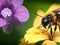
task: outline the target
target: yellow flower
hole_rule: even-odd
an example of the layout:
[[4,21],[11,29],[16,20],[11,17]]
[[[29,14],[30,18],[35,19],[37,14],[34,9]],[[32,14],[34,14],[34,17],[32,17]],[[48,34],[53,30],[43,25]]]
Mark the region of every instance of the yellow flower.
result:
[[[38,27],[42,25],[39,24],[41,24],[41,20],[42,18],[38,16],[37,16],[34,21],[33,26],[33,27],[28,29],[26,32],[25,36],[24,37],[25,41],[27,41],[29,43],[35,43],[42,40],[46,40],[40,45],[57,45],[56,42],[60,42],[60,34],[59,36],[60,32],[59,34],[59,28],[57,28],[57,30],[58,31],[54,32],[54,26],[52,26],[53,30],[51,31],[53,31],[51,36],[50,30],[46,31],[43,27],[41,28]],[[38,15],[45,17],[43,16],[49,13],[49,12],[58,8],[60,8],[60,5],[56,4],[53,4],[48,10],[45,14],[43,11],[39,10],[37,11],[37,15]]]
[[20,44],[18,45],[36,45],[32,43],[29,43],[26,41],[25,40],[23,37],[20,41]]

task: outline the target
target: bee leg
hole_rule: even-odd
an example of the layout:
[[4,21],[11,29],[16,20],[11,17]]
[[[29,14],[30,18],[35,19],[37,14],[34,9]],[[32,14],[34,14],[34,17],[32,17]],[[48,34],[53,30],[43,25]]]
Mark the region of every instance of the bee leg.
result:
[[50,27],[49,25],[51,35],[52,37],[52,23],[50,21]]
[[59,33],[60,31],[60,24],[59,26]]
[[41,23],[37,28],[38,29],[42,27]]
[[55,23],[54,34],[57,28],[58,23],[57,22],[57,18]]
[[51,35],[52,37],[52,26],[50,30]]
[[56,31],[57,27],[57,23],[55,23],[55,26],[53,34],[54,35]]
[[49,37],[50,35],[50,40],[52,40],[53,36],[52,28],[52,24],[50,24],[50,32]]
[[51,23],[50,23],[47,30],[43,32],[43,33],[48,31],[51,26]]
[[56,20],[55,25],[53,36],[55,33],[57,28],[58,22],[57,24],[57,19],[56,18],[55,22]]
[[58,24],[59,28],[59,33],[60,31],[60,24]]
[[57,27],[57,22],[55,25],[54,31],[56,31]]
[[52,29],[52,22],[49,23],[51,24],[47,27],[50,28],[50,33],[52,37],[52,32],[53,34]]
[[51,26],[51,22],[48,27],[49,29]]
[[49,29],[50,27],[51,29],[51,23],[50,23],[47,30],[46,29],[46,33]]
[[52,28],[51,26],[50,31],[50,37],[51,41],[53,38],[54,32],[53,34]]

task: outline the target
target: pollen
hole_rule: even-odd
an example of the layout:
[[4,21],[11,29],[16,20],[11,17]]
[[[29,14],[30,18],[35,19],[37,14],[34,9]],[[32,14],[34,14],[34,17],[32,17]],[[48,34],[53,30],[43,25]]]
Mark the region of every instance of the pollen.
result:
[[7,8],[3,8],[5,9],[1,10],[1,15],[5,18],[9,17],[13,14],[12,13],[11,9]]

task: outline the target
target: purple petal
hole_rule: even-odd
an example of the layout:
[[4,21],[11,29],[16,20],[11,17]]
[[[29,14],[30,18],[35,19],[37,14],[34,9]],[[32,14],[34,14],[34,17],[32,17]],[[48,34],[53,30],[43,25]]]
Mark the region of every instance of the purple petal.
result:
[[22,5],[23,1],[24,0],[13,0],[11,1],[12,3],[15,7],[16,8],[18,6]]
[[0,19],[0,27],[5,26],[7,24],[6,20],[5,20],[1,18]]
[[3,32],[7,33],[5,34],[10,34],[12,31],[12,24],[10,23],[2,27]]
[[0,8],[1,10],[2,6],[6,5],[6,0],[0,0]]
[[14,16],[21,22],[26,22],[29,18],[29,13],[27,9],[23,6],[18,7],[15,11],[15,15]]
[[22,29],[22,24],[19,20],[14,17],[13,18],[13,24],[14,28],[17,28],[15,29],[20,30],[21,27]]
[[13,16],[9,17],[8,16],[5,20],[7,21],[7,24],[6,25],[2,27],[4,33],[5,32],[6,34],[10,34],[12,31],[13,24],[12,26],[12,24]]

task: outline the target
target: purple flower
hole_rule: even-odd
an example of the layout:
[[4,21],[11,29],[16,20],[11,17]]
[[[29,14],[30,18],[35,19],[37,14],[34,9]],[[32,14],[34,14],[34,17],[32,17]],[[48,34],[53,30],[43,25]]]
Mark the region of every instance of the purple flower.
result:
[[12,26],[17,27],[17,25],[21,25],[21,22],[26,22],[29,18],[29,13],[27,9],[22,5],[23,1],[24,0],[0,0],[0,27],[2,27],[3,31],[6,33],[10,33],[12,30]]

